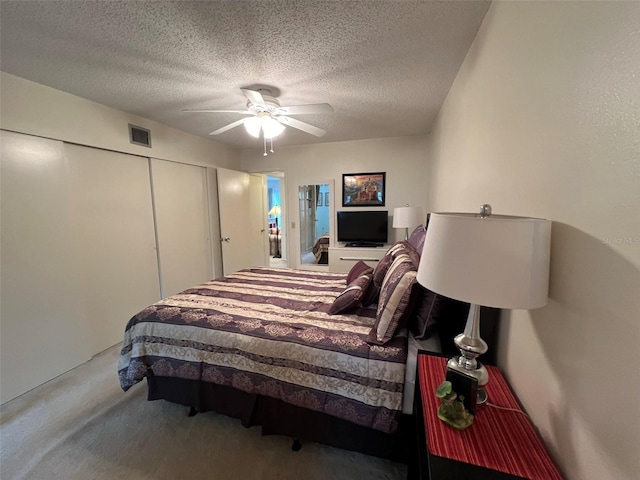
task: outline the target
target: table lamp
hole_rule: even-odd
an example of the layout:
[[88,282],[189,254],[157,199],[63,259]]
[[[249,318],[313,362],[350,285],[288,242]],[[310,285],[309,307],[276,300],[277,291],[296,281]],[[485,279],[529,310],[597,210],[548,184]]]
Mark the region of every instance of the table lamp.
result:
[[393,228],[405,228],[405,236],[404,240],[408,240],[409,236],[408,229],[420,225],[424,221],[421,207],[411,207],[407,205],[404,207],[400,207],[394,208],[393,215]]
[[460,356],[448,360],[447,368],[473,376],[478,380],[477,403],[484,403],[487,398],[486,392],[482,387],[488,383],[489,378],[486,368],[475,359],[488,350],[487,344],[480,337],[480,306],[510,309],[532,309],[544,306],[547,302],[548,296],[551,220],[491,214],[491,206],[484,204],[479,214],[453,213],[431,213],[417,277],[418,283],[436,293],[471,304],[464,332],[455,337],[454,342],[460,350]]

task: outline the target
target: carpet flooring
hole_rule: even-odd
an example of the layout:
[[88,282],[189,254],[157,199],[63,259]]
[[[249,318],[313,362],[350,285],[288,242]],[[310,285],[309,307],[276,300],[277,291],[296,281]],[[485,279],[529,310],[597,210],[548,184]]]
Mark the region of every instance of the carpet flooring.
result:
[[259,427],[243,428],[239,421],[210,412],[187,418],[187,408],[163,401],[147,402],[146,397],[146,384],[139,384],[124,394],[119,386],[117,376],[117,361],[119,349],[116,345],[82,365],[0,407],[0,479],[5,480],[111,480],[116,479],[149,480],[205,479],[236,480],[361,480],[398,480],[406,478],[407,466],[378,458],[307,442],[299,452],[291,451],[291,439],[280,436],[261,436]]

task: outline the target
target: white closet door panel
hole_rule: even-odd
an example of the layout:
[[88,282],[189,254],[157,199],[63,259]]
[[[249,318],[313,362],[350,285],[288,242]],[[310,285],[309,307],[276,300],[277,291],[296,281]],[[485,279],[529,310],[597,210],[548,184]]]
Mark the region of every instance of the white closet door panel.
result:
[[252,258],[250,251],[252,243],[251,237],[252,233],[250,213],[251,208],[250,201],[250,177],[248,173],[233,170],[218,168],[217,173],[218,193],[223,264],[223,273],[226,275],[251,266]]
[[1,240],[1,336],[0,357],[1,399],[3,403],[67,371],[90,358],[91,350],[81,312],[77,307],[80,293],[73,228],[68,203],[68,174],[61,142],[7,132],[0,132],[1,186],[1,215],[2,219]]
[[219,277],[223,275],[222,264],[222,246],[219,240],[221,236],[220,229],[218,194],[217,175],[216,169],[211,167],[206,167],[208,189],[209,205],[210,241],[214,267],[213,278]]
[[259,174],[250,174],[250,223],[251,233],[250,237],[251,243],[250,247],[251,257],[251,264],[254,266],[264,266],[268,265],[269,251],[269,233],[267,230],[267,214],[268,210],[266,207],[266,176]]
[[65,154],[68,160],[70,197],[80,267],[82,299],[84,303],[85,321],[89,328],[92,350],[94,354],[122,341],[126,322],[139,311],[160,298],[158,273],[148,159],[140,157],[92,148],[65,144]]
[[212,259],[209,231],[209,217],[206,168],[202,167],[152,159],[151,163],[152,179],[162,286],[162,293],[164,297],[174,294],[213,278]]

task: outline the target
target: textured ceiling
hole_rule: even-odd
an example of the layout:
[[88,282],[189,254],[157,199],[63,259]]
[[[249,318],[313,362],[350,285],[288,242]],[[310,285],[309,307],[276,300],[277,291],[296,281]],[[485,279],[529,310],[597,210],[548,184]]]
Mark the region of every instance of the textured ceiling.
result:
[[240,148],[261,148],[261,141],[248,136],[241,126],[212,138],[208,133],[242,117],[236,114],[184,113],[185,108],[243,109],[246,101],[239,88],[262,86],[270,87],[283,106],[327,102],[336,109],[333,114],[295,116],[328,131],[321,139],[288,127],[276,144],[288,145],[422,134],[428,132],[490,3],[485,1],[220,1],[204,2],[126,1],[0,1],[0,70],[198,135]]

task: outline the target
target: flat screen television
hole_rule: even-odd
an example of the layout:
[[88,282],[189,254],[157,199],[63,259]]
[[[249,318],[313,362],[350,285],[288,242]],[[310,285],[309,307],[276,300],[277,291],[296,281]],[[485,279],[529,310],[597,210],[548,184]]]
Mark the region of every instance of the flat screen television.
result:
[[345,243],[349,246],[381,246],[388,242],[388,211],[384,210],[369,210],[367,211],[337,211],[337,241]]

